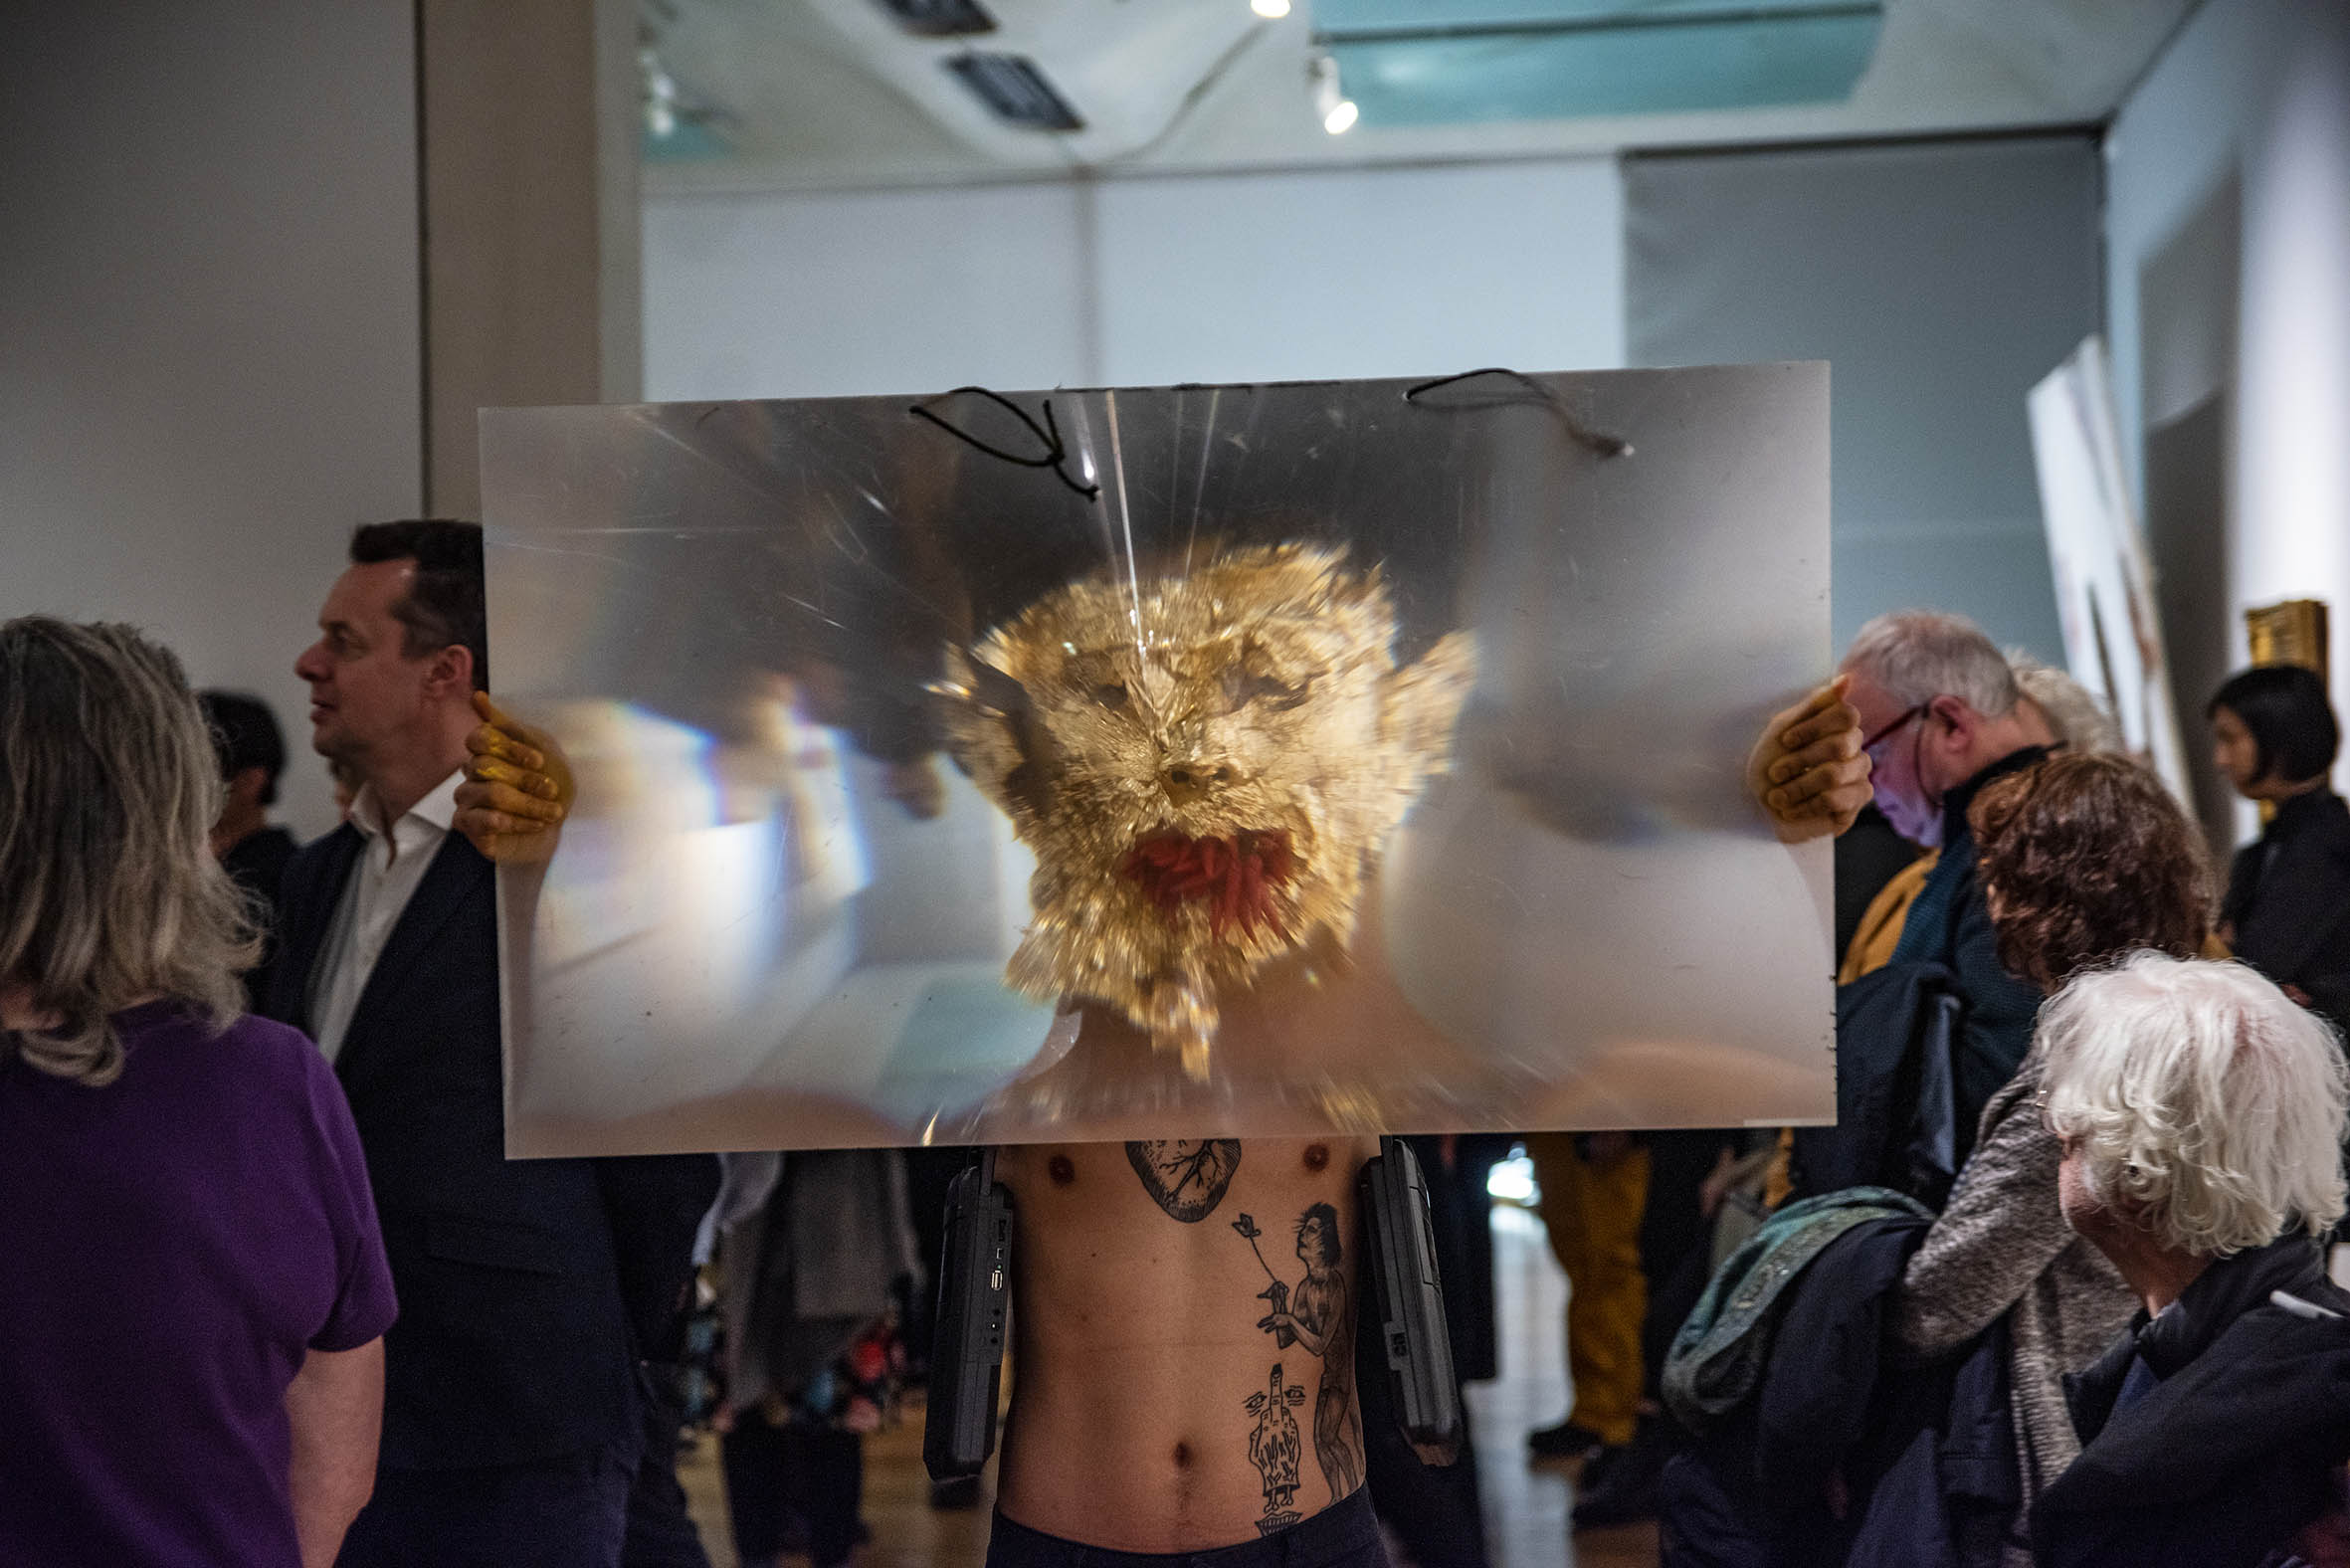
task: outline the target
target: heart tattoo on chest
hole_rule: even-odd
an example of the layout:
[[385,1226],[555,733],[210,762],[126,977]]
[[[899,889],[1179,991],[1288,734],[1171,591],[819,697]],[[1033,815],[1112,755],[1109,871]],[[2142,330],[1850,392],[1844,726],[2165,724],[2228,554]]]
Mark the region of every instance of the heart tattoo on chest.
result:
[[1128,1157],[1147,1194],[1166,1215],[1184,1224],[1198,1223],[1214,1211],[1228,1189],[1241,1161],[1242,1149],[1239,1139],[1128,1141],[1125,1146]]

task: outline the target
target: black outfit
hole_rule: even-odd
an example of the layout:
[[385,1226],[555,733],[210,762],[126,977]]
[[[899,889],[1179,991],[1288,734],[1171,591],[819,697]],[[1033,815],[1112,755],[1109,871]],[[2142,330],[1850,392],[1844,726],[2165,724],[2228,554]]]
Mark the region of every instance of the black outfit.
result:
[[1083,1545],[1024,1526],[998,1513],[994,1522],[985,1568],[1388,1568],[1389,1563],[1367,1489],[1358,1487],[1353,1493],[1316,1514],[1272,1535],[1221,1548],[1174,1553],[1136,1553]]
[[853,1432],[801,1422],[771,1420],[760,1406],[737,1410],[732,1428],[721,1438],[720,1453],[731,1533],[739,1560],[745,1565],[774,1563],[789,1551],[804,1551],[818,1567],[849,1562],[859,1538],[864,1473],[862,1440]]
[[[348,1026],[335,1066],[361,1138],[401,1311],[386,1339],[385,1397],[376,1494],[346,1540],[343,1564],[454,1562],[424,1543],[466,1534],[467,1561],[513,1564],[616,1561],[627,1490],[642,1443],[637,1357],[673,1325],[697,1222],[716,1192],[716,1162],[706,1155],[613,1160],[505,1159],[493,875],[490,863],[458,834],[445,838],[381,952]],[[307,1031],[310,982],[364,841],[348,823],[294,857],[284,882],[284,949],[268,1012]]]
[[1970,1151],[1984,1105],[2013,1075],[2028,1050],[2042,995],[2034,985],[2010,973],[2001,961],[1985,895],[1976,873],[1977,849],[1966,814],[1983,787],[1995,779],[2039,763],[2049,749],[2031,745],[1991,764],[1945,795],[1942,854],[1907,915],[1891,963],[1938,962],[1950,970],[1965,1012],[1952,1071],[1955,1092],[1955,1170]]
[[2339,1029],[2350,1030],[2350,805],[2329,790],[2320,789],[2282,801],[2260,839],[2236,855],[2221,915],[2236,928],[2236,954],[2278,985],[2295,984],[2310,996],[2314,1007]]
[[[1485,1568],[1488,1560],[1477,1490],[1477,1457],[1465,1421],[1458,1456],[1451,1466],[1426,1466],[1408,1442],[1394,1407],[1384,1346],[1377,1334],[1356,1334],[1356,1379],[1365,1449],[1365,1489],[1418,1568]],[[1463,1383],[1495,1376],[1496,1340],[1488,1182],[1492,1166],[1507,1155],[1513,1138],[1506,1134],[1463,1134],[1455,1137],[1415,1136],[1407,1139],[1425,1172],[1448,1337],[1457,1380]]]
[[643,1418],[643,1450],[628,1496],[621,1568],[712,1568],[690,1514],[689,1501],[677,1475],[676,1463],[685,1421],[681,1384],[684,1369],[674,1362],[645,1362],[639,1367]]
[[[2163,1313],[2149,1321],[2144,1313],[2094,1365],[2067,1381],[2067,1394],[2084,1453],[2040,1495],[2029,1523],[2043,1568],[2127,1565],[2131,1568],[2252,1568],[2337,1499],[2341,1469],[2350,1456],[2350,1295],[2329,1283],[2318,1248],[2297,1232],[2259,1249],[2215,1262]],[[2340,1316],[2305,1317],[2271,1303],[2277,1290]]]
[[1955,1072],[1965,1013],[1957,978],[1943,963],[1916,960],[1884,966],[1837,989],[1837,1120],[1829,1125],[1796,1128],[1791,1142],[1794,1197],[1818,1196],[1856,1186],[1882,1186],[1908,1195],[1938,1211],[1946,1201],[1960,1166]]
[[279,953],[280,894],[286,869],[297,850],[294,838],[284,827],[266,827],[242,839],[222,857],[222,867],[244,894],[262,924],[263,950],[260,962],[243,976],[250,1012],[262,1013],[267,1004]]
[[[1907,1215],[1860,1222],[1822,1249],[1780,1295],[1756,1386],[1694,1446],[1669,1460],[1660,1484],[1661,1560],[1668,1568],[1804,1568],[1844,1562],[1857,1543],[1893,1524],[1866,1506],[1878,1481],[1909,1449],[1901,1436],[1919,1425],[1918,1409],[1938,1410],[1947,1395],[1943,1385],[1914,1375],[1880,1376],[1884,1320],[1909,1259],[1931,1222]],[[1841,1516],[1826,1501],[1832,1477],[1841,1477],[1855,1504]]]

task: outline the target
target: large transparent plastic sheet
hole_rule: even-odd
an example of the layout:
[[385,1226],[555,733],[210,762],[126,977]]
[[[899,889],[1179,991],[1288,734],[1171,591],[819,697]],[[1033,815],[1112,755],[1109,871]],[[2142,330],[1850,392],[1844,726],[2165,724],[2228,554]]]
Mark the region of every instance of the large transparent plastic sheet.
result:
[[576,808],[543,867],[500,869],[509,1151],[521,1155],[1064,1139],[1784,1123],[1833,1117],[1830,850],[1780,845],[1740,782],[1763,719],[1830,674],[1828,367],[1805,364],[1399,381],[485,411],[482,425],[492,692],[559,742],[578,778]]

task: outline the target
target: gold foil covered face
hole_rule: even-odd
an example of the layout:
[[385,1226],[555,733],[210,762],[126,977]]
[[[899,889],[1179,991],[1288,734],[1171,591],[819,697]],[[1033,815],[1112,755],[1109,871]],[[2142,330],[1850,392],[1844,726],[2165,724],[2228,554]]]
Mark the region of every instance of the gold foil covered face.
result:
[[1396,667],[1394,607],[1377,570],[1354,571],[1336,549],[1287,544],[1230,549],[1180,575],[1140,578],[1117,566],[1055,590],[982,638],[969,655],[950,649],[947,731],[954,756],[1037,856],[1032,924],[1006,969],[1011,986],[1037,998],[1093,998],[1114,1006],[1197,1078],[1205,1078],[1222,997],[1251,984],[1266,965],[1325,937],[1342,953],[1351,940],[1367,877],[1429,776],[1449,768],[1455,719],[1474,678],[1474,645],[1466,633],[1449,634],[1411,667]]

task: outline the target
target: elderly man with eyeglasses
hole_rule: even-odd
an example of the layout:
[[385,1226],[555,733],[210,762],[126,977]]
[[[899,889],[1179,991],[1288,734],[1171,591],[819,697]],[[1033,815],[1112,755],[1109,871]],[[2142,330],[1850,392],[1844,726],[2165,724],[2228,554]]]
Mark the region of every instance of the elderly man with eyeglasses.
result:
[[1936,962],[1950,969],[1966,1009],[1955,1066],[1957,1155],[1963,1158],[1984,1104],[2013,1074],[2028,1048],[2041,993],[2001,965],[1967,818],[1968,808],[1986,783],[2045,758],[2055,738],[2036,706],[2027,700],[2007,656],[1973,623],[1957,615],[1905,610],[1871,619],[1856,636],[1834,685],[1776,720],[1749,764],[1749,781],[1790,841],[1845,831],[1863,800],[1860,779],[1897,832],[1921,848],[1940,848],[1940,858],[1906,916],[1892,962]]

